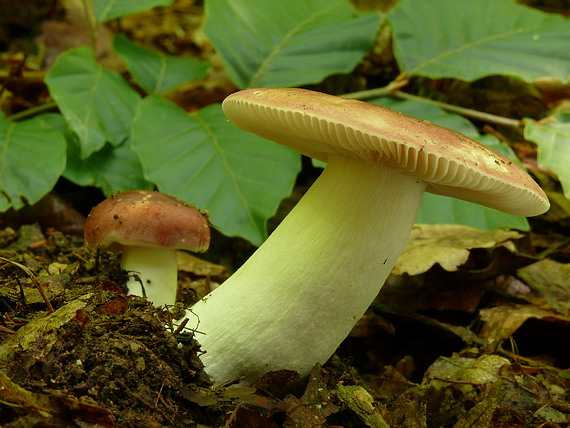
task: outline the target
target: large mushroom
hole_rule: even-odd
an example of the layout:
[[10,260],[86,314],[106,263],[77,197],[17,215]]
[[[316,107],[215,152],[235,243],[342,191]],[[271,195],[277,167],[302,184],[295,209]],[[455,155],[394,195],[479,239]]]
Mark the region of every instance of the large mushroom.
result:
[[545,212],[549,206],[548,198],[531,177],[507,158],[456,132],[371,104],[300,89],[250,89],[231,94],[222,105],[228,118],[239,127],[268,139],[294,148],[305,155],[327,162],[325,170],[292,211],[247,262],[225,283],[193,306],[187,317],[197,316],[198,339],[206,353],[202,358],[207,371],[218,384],[240,378],[249,383],[269,370],[292,369],[306,376],[316,363],[324,363],[332,354],[376,296],[406,244],[424,191],[455,197],[517,215],[532,216]]
[[87,245],[104,249],[122,251],[121,267],[130,275],[127,284],[129,294],[147,297],[155,306],[174,305],[176,301],[178,273],[176,250],[181,249],[196,252],[202,252],[208,250],[210,239],[210,232],[208,220],[204,212],[174,197],[153,191],[142,190],[119,193],[103,201],[93,208],[85,223],[84,234]]

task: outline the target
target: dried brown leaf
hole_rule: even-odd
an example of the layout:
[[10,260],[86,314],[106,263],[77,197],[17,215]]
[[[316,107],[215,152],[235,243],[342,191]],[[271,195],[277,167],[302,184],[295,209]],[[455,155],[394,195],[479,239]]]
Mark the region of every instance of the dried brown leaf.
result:
[[283,401],[286,407],[287,416],[283,427],[296,428],[311,428],[323,425],[329,415],[338,412],[339,408],[333,402],[334,398],[329,390],[327,385],[328,379],[328,374],[318,365],[314,367],[309,376],[309,381],[307,387],[303,396],[299,399],[292,395],[287,396]]
[[4,401],[27,406],[46,413],[57,416],[76,418],[88,422],[107,427],[115,426],[112,415],[110,411],[101,407],[95,405],[82,402],[66,394],[60,392],[54,391],[49,394],[31,392],[11,381],[7,375],[0,371],[0,394]]
[[450,384],[461,385],[478,385],[491,384],[495,382],[499,379],[499,371],[502,366],[510,364],[509,359],[496,355],[484,355],[475,358],[455,356],[451,357],[440,357],[432,364],[426,373],[424,381],[437,388],[446,386]]
[[537,297],[542,305],[552,308],[563,315],[570,316],[570,264],[560,263],[550,259],[545,259],[520,269],[517,273],[521,279],[525,281],[532,289],[532,296]]
[[570,317],[563,317],[559,315],[551,309],[535,306],[516,304],[511,304],[482,309],[480,312],[480,317],[483,323],[479,336],[488,340],[492,344],[512,336],[520,327],[524,322],[532,318],[541,319],[556,319],[562,322],[570,323]]
[[21,352],[33,347],[38,337],[42,338],[47,345],[51,337],[53,341],[57,340],[56,330],[75,317],[77,312],[88,304],[91,294],[87,294],[71,302],[52,313],[44,317],[37,317],[18,330],[17,334],[9,336],[0,346],[0,363],[8,363],[16,351]]
[[362,387],[357,385],[343,385],[340,382],[332,392],[338,399],[355,413],[367,427],[382,428],[391,428],[384,418],[379,408],[371,394]]
[[492,231],[484,231],[465,226],[455,225],[415,225],[412,231],[409,243],[392,270],[392,274],[399,275],[406,273],[410,275],[416,275],[425,272],[437,263],[444,269],[448,271],[455,271],[468,260],[471,248],[494,248],[500,246],[504,246],[511,251],[515,251],[515,247],[511,240],[520,238],[524,236],[519,232],[511,230],[500,229]]

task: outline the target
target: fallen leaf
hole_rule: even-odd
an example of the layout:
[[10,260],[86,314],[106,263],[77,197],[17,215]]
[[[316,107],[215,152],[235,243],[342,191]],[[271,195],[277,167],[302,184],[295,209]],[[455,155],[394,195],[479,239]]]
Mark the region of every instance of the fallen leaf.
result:
[[474,406],[460,419],[453,425],[453,428],[469,428],[473,427],[482,428],[489,428],[493,426],[493,415],[500,401],[500,397],[494,397],[483,400]]
[[49,393],[37,393],[29,391],[13,382],[4,372],[0,371],[0,396],[2,396],[4,402],[17,404],[30,407],[56,416],[71,418],[75,418],[98,425],[98,426],[111,427],[115,425],[111,411],[95,405],[83,402],[69,395],[57,391],[53,391]]
[[231,414],[228,421],[225,426],[229,428],[239,428],[243,427],[252,428],[279,428],[279,425],[267,417],[263,416],[248,408],[242,405],[238,405]]
[[220,280],[228,279],[229,275],[225,267],[199,258],[187,252],[177,251],[177,262],[179,270],[201,276],[205,276],[214,277]]
[[25,224],[39,223],[43,229],[52,228],[68,234],[78,235],[82,236],[85,217],[72,207],[69,202],[54,194],[49,194],[33,205],[27,205],[17,211],[12,208],[2,213],[0,217],[0,225],[3,227],[10,226],[15,228]]
[[327,386],[328,377],[325,371],[317,364],[311,372],[309,376],[309,381],[304,394],[300,399],[292,395],[287,396],[283,401],[286,408],[287,417],[283,426],[293,428],[309,428],[321,426],[325,423],[328,416],[339,411],[339,407],[333,403],[333,397]]
[[91,46],[95,48],[97,59],[107,68],[119,71],[124,68],[122,61],[112,47],[112,32],[105,26],[96,24],[87,3],[77,0],[62,0],[62,6],[65,10],[67,22],[51,20],[44,20],[41,24],[41,33],[37,40],[38,44],[43,44],[45,48],[45,69],[50,68],[60,54],[71,48],[79,46]]
[[436,293],[429,296],[426,302],[422,307],[423,310],[434,309],[441,311],[448,310],[460,311],[472,313],[478,308],[481,299],[485,292],[484,284],[480,283],[476,283],[472,284],[466,284],[457,288],[458,289],[443,293]]
[[496,292],[504,296],[519,298],[528,295],[532,291],[530,287],[522,281],[511,275],[502,274],[495,277],[485,282],[485,287],[489,290]]
[[438,388],[446,386],[450,384],[460,384],[475,385],[492,384],[500,378],[499,370],[502,366],[510,364],[509,359],[496,355],[484,355],[474,358],[456,356],[450,357],[440,357],[433,363],[427,371],[424,378],[424,382],[434,387]]
[[[59,295],[62,295],[65,291],[65,287],[69,284],[70,276],[66,274],[60,274],[47,277],[42,276],[38,278],[41,283],[43,289],[48,298],[52,299]],[[42,304],[44,301],[42,296],[38,289],[31,287],[23,287],[26,304]]]
[[490,344],[492,344],[512,336],[520,327],[524,322],[531,318],[542,319],[556,319],[562,322],[570,323],[570,317],[562,317],[549,309],[536,306],[517,304],[511,304],[488,308],[480,309],[480,318],[483,323],[479,333],[480,337],[488,339]]
[[92,295],[87,294],[79,298],[60,308],[54,312],[44,317],[37,317],[24,326],[19,329],[15,335],[10,335],[0,346],[0,362],[5,363],[9,362],[16,351],[20,352],[24,351],[33,346],[37,339],[41,338],[46,342],[50,336],[54,341],[58,339],[55,330],[75,318],[77,311],[86,307]]
[[411,357],[404,357],[396,363],[396,367],[388,366],[384,366],[383,371],[379,374],[373,377],[370,382],[371,387],[373,387],[375,392],[383,399],[391,399],[394,397],[399,395],[407,389],[414,385],[409,379],[416,367]]
[[570,264],[560,263],[550,259],[544,259],[518,270],[517,275],[532,288],[532,296],[537,297],[550,307],[554,309],[563,315],[570,316]]
[[511,230],[500,229],[492,231],[484,231],[461,225],[422,225],[415,225],[412,231],[408,245],[396,263],[392,271],[392,275],[401,275],[405,273],[412,275],[424,273],[437,263],[444,269],[448,271],[455,271],[468,260],[471,248],[491,248],[503,246],[511,251],[515,251],[515,245],[509,240],[518,239],[525,236],[519,232]]
[[127,299],[123,297],[119,297],[114,299],[107,302],[98,308],[98,312],[102,314],[113,315],[122,315],[127,311],[129,304]]
[[343,385],[340,382],[332,392],[340,401],[351,409],[368,427],[383,428],[390,428],[390,425],[386,421],[380,411],[375,405],[375,401],[371,394],[362,387],[357,385]]
[[412,400],[401,394],[395,401],[392,409],[392,414],[397,423],[398,424],[393,426],[405,427],[423,428],[427,427],[427,407],[424,400]]
[[266,395],[280,399],[284,398],[291,393],[294,388],[295,383],[299,382],[300,376],[295,370],[284,370],[272,371],[265,374],[251,385],[253,387],[257,390],[262,392]]

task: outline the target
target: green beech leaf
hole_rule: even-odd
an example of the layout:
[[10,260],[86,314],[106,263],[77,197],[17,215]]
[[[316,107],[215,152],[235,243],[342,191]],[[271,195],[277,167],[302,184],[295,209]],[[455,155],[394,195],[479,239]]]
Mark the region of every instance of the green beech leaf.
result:
[[0,174],[0,211],[4,211],[11,207],[18,209],[24,206],[25,202],[32,204],[38,201],[53,188],[64,169],[66,161],[65,150],[65,140],[61,132],[55,130],[42,121],[42,115],[28,121],[16,122],[8,120],[4,115],[0,113]]
[[550,77],[566,82],[570,76],[570,20],[554,14],[549,14],[506,0],[400,0],[387,16],[393,28],[394,50],[401,71],[411,75],[419,75],[435,78],[451,77],[471,81],[486,76],[500,74],[513,76],[529,81],[544,77]]
[[570,199],[570,114],[566,113],[553,116],[544,119],[540,122],[536,122],[530,119],[525,119],[525,126],[524,135],[527,140],[535,142],[538,146],[538,162],[541,167],[551,169],[557,174],[562,186],[565,196]]
[[[439,223],[458,224],[474,227],[485,230],[491,230],[504,227],[515,228],[521,230],[528,230],[529,226],[526,218],[505,213],[469,202],[454,198],[425,193],[416,222],[421,223],[435,224]],[[379,98],[370,101],[374,104],[382,105],[410,116],[429,121],[437,125],[452,129],[469,137],[508,157],[520,165],[520,161],[508,145],[501,142],[495,137],[491,135],[480,135],[474,125],[462,116],[446,112],[440,108],[429,104],[411,100],[399,101],[392,98]]]
[[67,142],[67,164],[63,176],[76,184],[83,186],[93,186],[101,188],[105,194],[109,196],[116,191],[122,191],[152,188],[152,184],[145,180],[139,160],[130,147],[129,139],[119,146],[108,145],[85,160],[80,157],[80,148],[76,134],[71,130],[61,114],[42,114],[42,120],[53,128],[63,133]]
[[122,143],[130,135],[130,126],[135,109],[140,97],[122,78],[119,74],[105,69],[97,63],[92,49],[87,47],[79,47],[70,50],[61,55],[48,73],[45,80],[52,95],[72,130],[78,135],[80,146],[80,156],[84,159],[100,149],[108,142],[116,146]]
[[520,230],[529,230],[528,222],[525,217],[516,216],[469,202],[453,198],[433,194],[425,192],[415,223],[434,224],[457,224],[469,226],[484,230],[492,230],[500,228],[512,228]]
[[119,17],[128,15],[148,10],[155,7],[162,6],[167,6],[173,3],[173,0],[91,0],[94,14],[97,22],[105,22]]
[[139,156],[147,179],[157,184],[159,190],[178,197],[210,212],[210,221],[227,236],[242,236],[258,246],[266,236],[266,220],[275,213],[280,200],[290,194],[297,174],[300,169],[300,156],[294,150],[267,141],[237,128],[226,119],[219,104],[213,104],[194,113],[189,114],[177,106],[155,95],[151,95],[140,103],[133,125],[133,148]]
[[216,48],[232,81],[240,88],[255,87],[286,87],[319,82],[329,75],[350,72],[369,50],[379,26],[379,14],[358,15],[347,0],[293,0],[269,2],[265,0],[216,0],[205,2],[205,33]]
[[130,146],[130,141],[128,140],[117,147],[107,144],[100,151],[93,153],[88,159],[81,159],[77,145],[69,145],[67,167],[63,175],[72,182],[82,186],[93,186],[101,188],[108,197],[114,192],[141,189],[149,189],[154,186],[145,179],[139,159]]
[[155,53],[133,43],[125,35],[119,34],[114,37],[114,47],[123,58],[129,70],[139,85],[148,93],[166,93],[186,82],[203,78],[209,66],[210,63],[192,58],[184,58]]

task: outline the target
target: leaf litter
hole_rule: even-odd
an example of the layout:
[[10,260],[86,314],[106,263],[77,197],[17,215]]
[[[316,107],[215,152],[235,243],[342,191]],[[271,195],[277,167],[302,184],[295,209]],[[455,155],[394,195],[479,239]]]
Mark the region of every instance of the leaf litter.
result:
[[[142,298],[124,295],[123,276],[116,253],[97,253],[85,248],[80,238],[32,226],[3,230],[0,257],[25,266],[25,271],[10,263],[1,264],[0,299],[3,307],[0,337],[0,425],[10,427],[25,427],[48,423],[60,426],[147,426],[312,427],[317,426],[424,427],[566,426],[570,422],[568,340],[570,328],[564,284],[566,264],[522,254],[509,259],[517,268],[505,276],[517,285],[500,285],[495,270],[489,270],[492,281],[480,273],[499,259],[505,264],[503,249],[527,248],[518,232],[491,235],[487,232],[465,234],[463,247],[469,248],[467,260],[446,272],[437,261],[422,274],[393,276],[374,305],[327,364],[315,367],[307,381],[286,370],[269,373],[250,387],[213,387],[199,360],[199,344],[190,336],[175,335],[168,326],[169,312],[153,308]],[[196,299],[229,276],[221,267],[182,253],[181,295],[187,300]],[[40,283],[55,310],[50,314],[30,275]],[[432,253],[444,258],[450,242],[444,238],[428,244],[443,247]],[[442,227],[422,226],[422,244],[430,233],[441,235]],[[485,254],[475,252],[473,242],[483,243]],[[548,331],[553,330],[561,337],[557,342]],[[537,342],[533,348],[525,336]],[[420,242],[412,239],[409,249]],[[541,334],[551,342],[543,344]],[[463,245],[455,244],[452,252]]]

